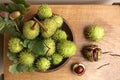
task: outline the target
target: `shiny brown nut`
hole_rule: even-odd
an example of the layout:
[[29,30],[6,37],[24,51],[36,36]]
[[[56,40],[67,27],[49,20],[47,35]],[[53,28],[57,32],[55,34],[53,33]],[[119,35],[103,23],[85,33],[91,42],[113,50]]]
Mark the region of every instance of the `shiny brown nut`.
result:
[[13,12],[9,15],[10,19],[14,20],[15,19],[16,19],[21,15],[19,11],[14,11],[16,12]]
[[76,75],[80,76],[84,74],[85,72],[85,66],[84,65],[80,63],[76,63],[76,65],[75,63],[73,67],[73,71]]

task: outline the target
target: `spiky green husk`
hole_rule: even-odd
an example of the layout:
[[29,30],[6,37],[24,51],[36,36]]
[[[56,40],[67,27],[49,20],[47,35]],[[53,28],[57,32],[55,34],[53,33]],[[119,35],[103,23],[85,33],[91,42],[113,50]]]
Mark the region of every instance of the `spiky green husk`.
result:
[[38,60],[36,64],[37,68],[41,71],[45,71],[49,69],[51,64],[50,62],[47,58],[43,57],[39,59]]
[[51,19],[47,19],[42,22],[44,26],[45,27],[49,30],[47,32],[43,30],[42,31],[42,35],[44,38],[48,38],[52,36],[56,30],[57,29],[56,24],[57,23],[53,20]]
[[[53,41],[50,37],[49,39],[45,39],[43,42],[45,43],[46,49],[46,56],[50,56],[53,55],[54,51],[55,53],[55,44],[54,39]],[[49,48],[48,49],[48,47],[49,47]]]
[[102,26],[98,25],[93,25],[89,27],[88,27],[85,33],[86,37],[90,40],[93,41],[99,41],[103,39],[105,32],[104,33],[104,28]]
[[62,55],[64,57],[69,57],[73,56],[76,52],[77,49],[75,44],[71,41],[63,40],[64,41],[60,41],[57,45],[57,49],[58,53]]
[[21,45],[22,41],[18,38],[11,38],[9,41],[8,46],[8,50],[9,48],[10,52],[15,53],[19,53],[23,48],[22,43]]
[[48,18],[52,16],[52,12],[51,8],[47,5],[41,5],[39,8],[37,13],[40,19],[43,19]]
[[20,63],[25,65],[28,66],[32,65],[34,62],[35,58],[33,54],[33,53],[26,51],[22,52],[21,52],[19,56],[19,59]]
[[61,63],[63,59],[63,56],[59,55],[61,54],[56,53],[52,55],[52,63],[55,65],[57,65]]
[[57,28],[61,27],[63,23],[63,18],[61,16],[57,15],[53,15],[52,19],[55,20],[56,24],[57,22]]
[[57,30],[53,36],[51,37],[56,41],[66,40],[67,39],[67,35],[65,31],[61,30]]
[[23,36],[24,34],[25,38],[30,39],[34,39],[39,35],[40,31],[40,27],[38,23],[35,24],[34,28],[32,28],[34,23],[36,22],[32,20],[31,20],[27,22],[26,22],[23,27]]

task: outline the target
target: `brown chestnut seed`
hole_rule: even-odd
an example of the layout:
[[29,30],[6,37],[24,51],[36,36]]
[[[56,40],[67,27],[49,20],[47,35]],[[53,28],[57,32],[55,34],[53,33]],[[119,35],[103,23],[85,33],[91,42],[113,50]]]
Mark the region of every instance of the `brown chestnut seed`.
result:
[[98,53],[97,49],[94,49],[93,52],[93,57],[94,61],[97,61],[98,59]]
[[94,61],[98,61],[99,60],[98,56],[99,58],[99,53],[102,53],[100,48],[95,48],[93,52],[93,57]]
[[74,64],[73,68],[73,72],[78,75],[79,75],[79,76],[84,74],[85,70],[85,66],[82,64],[76,63],[78,64]]
[[79,66],[75,68],[74,71],[78,74],[82,73],[84,70],[85,69],[81,66]]

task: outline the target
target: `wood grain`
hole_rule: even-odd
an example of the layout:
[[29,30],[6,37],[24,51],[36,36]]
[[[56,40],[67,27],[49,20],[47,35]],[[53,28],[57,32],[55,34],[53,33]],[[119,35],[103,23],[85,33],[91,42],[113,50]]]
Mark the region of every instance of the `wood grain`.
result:
[[[58,14],[65,18],[73,32],[75,42],[77,46],[77,50],[78,48],[76,55],[72,57],[70,61],[63,67],[59,70],[54,72],[46,73],[41,73],[37,72],[31,73],[27,72],[22,74],[12,74],[8,72],[8,67],[11,63],[6,56],[7,48],[7,44],[9,39],[9,35],[5,35],[4,40],[4,63],[5,80],[120,80],[120,57],[115,57],[111,56],[108,54],[103,54],[101,60],[97,62],[90,62],[83,58],[83,57],[80,51],[81,51],[82,47],[87,44],[91,44],[92,42],[89,41],[84,38],[83,32],[85,27],[90,25],[93,24],[98,24],[102,25],[105,29],[106,34],[103,40],[97,43],[93,43],[99,45],[100,48],[102,48],[103,52],[109,51],[114,52],[111,54],[120,54],[120,8],[119,6],[105,5],[50,5],[54,13]],[[86,67],[86,71],[84,75],[80,76],[74,75],[71,70],[71,65],[76,62],[80,62],[84,64]],[[29,18],[35,14],[39,5],[35,5],[31,6],[31,9],[26,16],[28,18]],[[102,65],[107,63],[110,63],[110,65],[102,67],[103,68],[97,69],[97,68]]]

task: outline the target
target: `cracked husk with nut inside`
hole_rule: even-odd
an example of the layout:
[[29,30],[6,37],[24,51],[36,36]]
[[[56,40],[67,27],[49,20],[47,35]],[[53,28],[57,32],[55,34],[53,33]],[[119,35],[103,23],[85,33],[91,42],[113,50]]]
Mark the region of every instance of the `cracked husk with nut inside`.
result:
[[98,46],[98,45],[91,44],[91,45],[84,46],[82,50],[82,53],[84,57],[90,61],[96,61],[100,60],[102,55],[102,51]]

